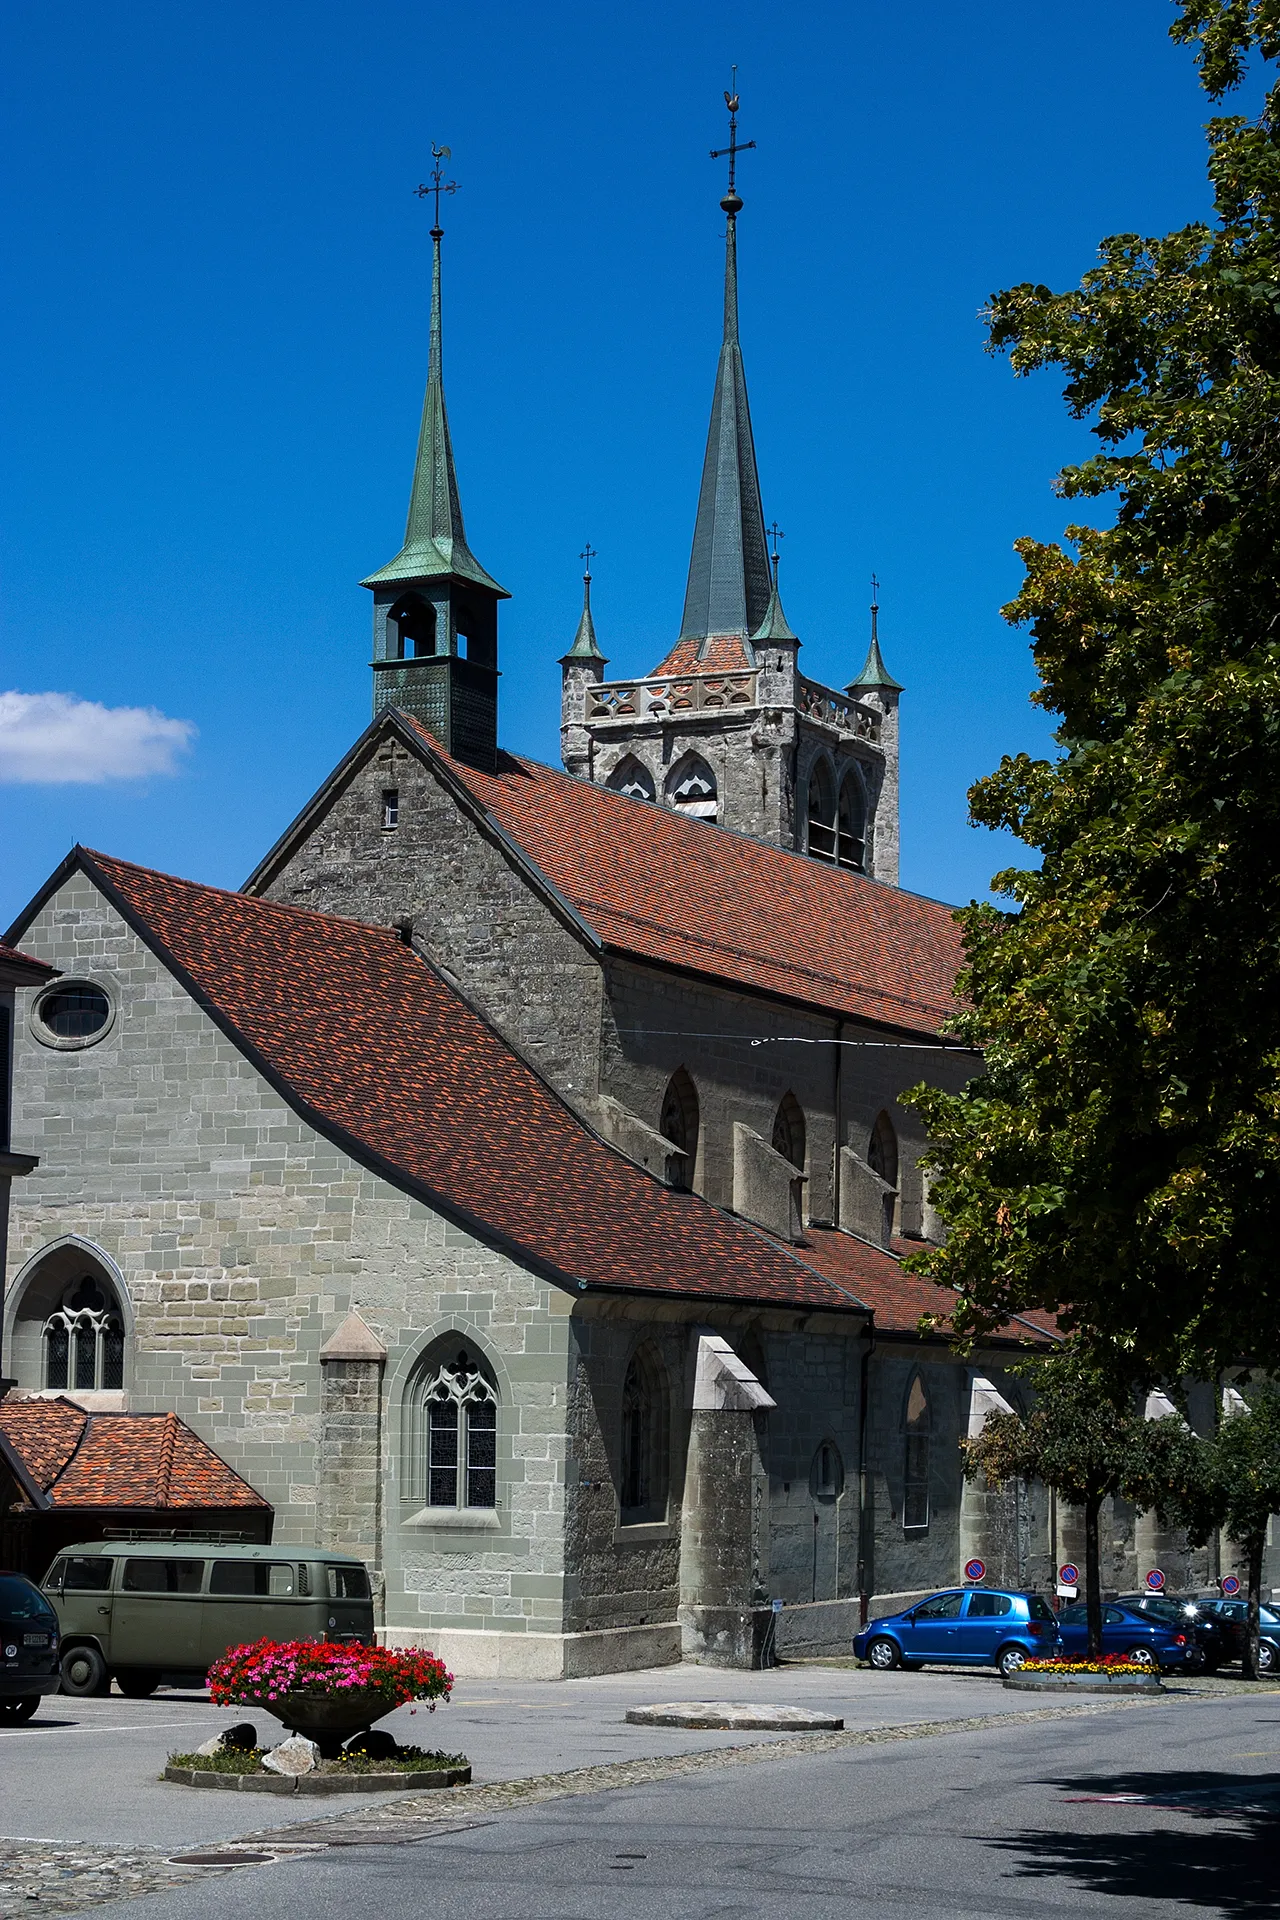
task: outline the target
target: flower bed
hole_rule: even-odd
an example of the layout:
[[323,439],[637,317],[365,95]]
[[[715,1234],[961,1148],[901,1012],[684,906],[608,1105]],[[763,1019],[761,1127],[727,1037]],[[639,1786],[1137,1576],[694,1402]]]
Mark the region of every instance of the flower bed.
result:
[[[396,1747],[395,1756],[375,1759],[363,1754],[343,1754],[339,1759],[318,1761],[315,1772],[321,1775],[385,1774],[390,1771],[431,1773],[469,1769],[466,1755],[423,1750],[415,1746]],[[168,1758],[168,1766],[200,1773],[207,1772],[238,1775],[266,1774],[262,1764],[267,1748],[253,1748],[248,1750],[226,1749],[215,1754],[171,1753]]]
[[1108,1655],[1096,1661],[1086,1659],[1071,1661],[1060,1659],[1026,1660],[1019,1670],[1029,1674],[1062,1675],[1071,1674],[1124,1677],[1128,1676],[1145,1677],[1157,1671],[1152,1663],[1130,1661],[1120,1655]]
[[386,1649],[347,1642],[307,1641],[276,1642],[265,1640],[228,1649],[209,1669],[210,1693],[215,1705],[258,1705],[271,1708],[291,1694],[338,1701],[355,1693],[369,1697],[383,1714],[409,1701],[425,1701],[433,1711],[437,1700],[449,1698],[454,1680],[442,1661],[427,1651]]

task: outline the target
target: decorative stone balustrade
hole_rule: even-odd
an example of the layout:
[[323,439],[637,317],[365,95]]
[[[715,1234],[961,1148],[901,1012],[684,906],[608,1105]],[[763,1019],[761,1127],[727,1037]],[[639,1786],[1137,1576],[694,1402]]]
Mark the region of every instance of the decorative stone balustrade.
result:
[[879,742],[883,716],[874,708],[797,676],[796,687],[796,704],[798,712],[810,719],[861,739]]
[[589,690],[587,715],[589,719],[629,719],[650,717],[659,719],[677,712],[754,706],[756,702],[756,673],[746,670],[742,673],[690,675],[601,683]]

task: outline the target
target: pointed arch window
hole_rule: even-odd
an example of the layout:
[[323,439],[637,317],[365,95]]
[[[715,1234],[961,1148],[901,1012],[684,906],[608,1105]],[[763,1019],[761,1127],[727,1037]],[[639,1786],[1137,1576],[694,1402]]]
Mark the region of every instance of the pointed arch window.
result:
[[898,1185],[899,1161],[898,1142],[895,1128],[887,1112],[881,1110],[872,1127],[867,1150],[867,1164],[889,1186],[896,1189]]
[[469,1350],[460,1346],[449,1359],[423,1369],[411,1393],[406,1441],[406,1474],[410,1498],[434,1508],[493,1509],[496,1505],[497,1389],[486,1371]]
[[103,1283],[89,1274],[75,1280],[66,1290],[58,1307],[46,1319],[43,1331],[43,1381],[46,1388],[79,1391],[120,1390],[123,1386],[124,1364],[124,1328],[117,1301]]
[[611,775],[606,784],[611,789],[633,797],[654,801],[656,797],[655,783],[647,768],[633,755],[627,755]]
[[774,1119],[771,1143],[774,1149],[801,1171],[804,1169],[806,1153],[806,1128],[804,1114],[794,1094],[788,1091],[781,1100]]
[[718,813],[718,789],[714,773],[708,763],[699,756],[690,756],[679,764],[668,781],[667,796],[669,804],[678,811],[696,817],[715,819]]
[[657,1353],[645,1346],[632,1357],[624,1379],[620,1459],[620,1518],[624,1526],[666,1520],[669,1477],[669,1400],[665,1370]]
[[395,659],[410,659],[433,655],[436,651],[437,623],[435,607],[419,594],[404,596],[392,609],[387,621],[393,637]]
[[836,816],[837,810],[834,778],[829,763],[824,759],[819,759],[809,777],[807,808],[808,834],[808,850],[811,856],[827,861],[834,861],[836,857]]
[[659,1131],[672,1144],[673,1152],[667,1156],[666,1176],[669,1186],[692,1191],[696,1168],[699,1126],[699,1104],[695,1086],[683,1066],[672,1077],[665,1092],[661,1110]]
[[866,795],[861,775],[856,766],[848,766],[841,781],[837,819],[836,858],[838,866],[855,871],[865,871],[865,844],[867,809]]
[[904,1415],[904,1468],[902,1522],[904,1531],[919,1531],[928,1527],[930,1516],[930,1481],[931,1415],[929,1401],[921,1376],[917,1372],[909,1388]]

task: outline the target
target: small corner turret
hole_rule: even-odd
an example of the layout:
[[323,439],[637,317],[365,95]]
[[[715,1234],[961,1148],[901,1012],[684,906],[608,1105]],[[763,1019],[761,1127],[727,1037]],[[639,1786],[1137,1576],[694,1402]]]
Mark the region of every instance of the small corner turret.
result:
[[375,716],[389,706],[404,709],[426,726],[450,754],[481,769],[493,769],[497,750],[497,602],[510,596],[475,559],[466,540],[444,394],[442,370],[440,194],[456,191],[456,182],[444,180],[442,164],[450,149],[433,147],[434,168],[430,185],[419,186],[419,197],[435,196],[428,378],[404,543],[392,561],[360,582],[374,594],[373,709]]
[[562,677],[561,755],[566,770],[577,777],[590,779],[591,759],[591,738],[585,723],[591,691],[601,683],[607,661],[598,646],[590,599],[592,578],[590,564],[596,553],[588,541],[580,557],[584,563],[582,612],[572,646],[560,660]]

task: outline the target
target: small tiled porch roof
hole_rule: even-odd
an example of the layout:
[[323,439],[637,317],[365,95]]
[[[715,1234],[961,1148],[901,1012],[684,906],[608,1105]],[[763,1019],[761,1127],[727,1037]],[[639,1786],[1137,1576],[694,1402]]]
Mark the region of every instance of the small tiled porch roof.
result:
[[0,1405],[0,1432],[53,1509],[95,1509],[155,1511],[251,1509],[269,1512],[269,1504],[174,1413],[89,1413],[65,1398],[7,1398]]

